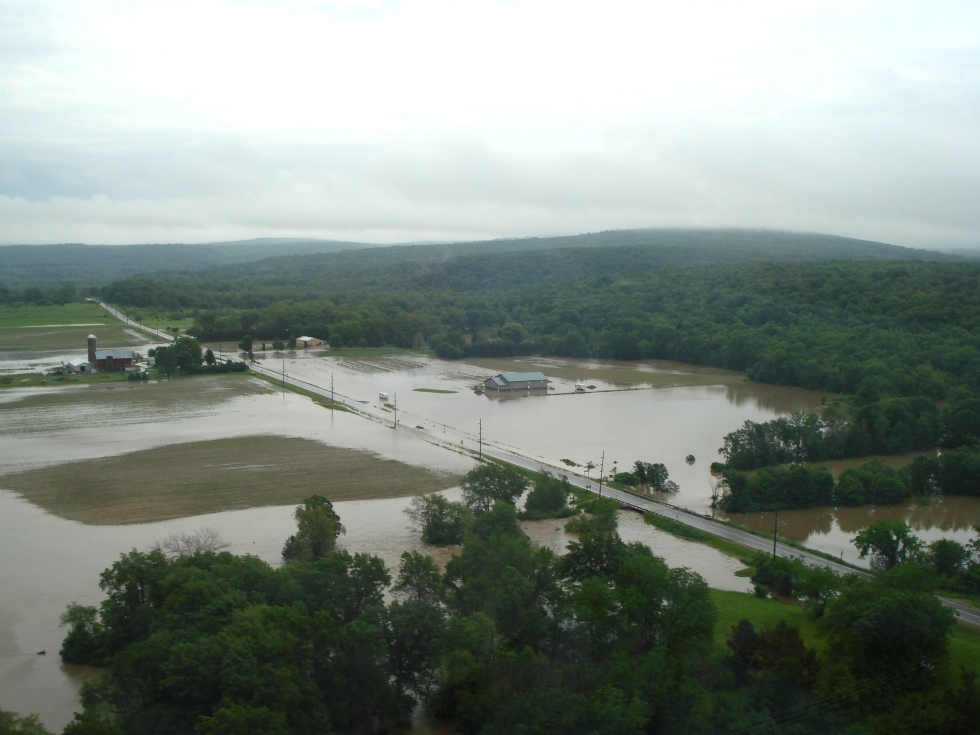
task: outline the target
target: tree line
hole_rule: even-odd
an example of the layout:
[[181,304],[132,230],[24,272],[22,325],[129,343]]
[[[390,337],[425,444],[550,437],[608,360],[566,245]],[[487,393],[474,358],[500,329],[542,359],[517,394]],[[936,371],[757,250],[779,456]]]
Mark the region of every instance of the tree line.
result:
[[[238,340],[246,334],[262,340],[287,339],[289,335],[314,334],[337,346],[392,346],[430,349],[447,358],[523,355],[531,354],[624,359],[666,359],[747,371],[754,380],[848,394],[864,391],[890,396],[943,395],[957,385],[975,391],[980,379],[980,306],[975,295],[980,289],[980,266],[971,263],[887,262],[736,263],[694,268],[631,269],[638,257],[606,247],[602,255],[611,259],[610,273],[597,276],[553,277],[529,284],[529,275],[509,283],[464,287],[470,279],[429,279],[421,286],[380,269],[374,278],[335,284],[328,290],[306,289],[284,277],[259,287],[247,273],[231,292],[227,283],[187,275],[183,280],[149,279],[116,282],[103,288],[102,297],[125,306],[166,306],[175,292],[181,305],[198,310],[194,334],[207,341]],[[541,251],[537,256],[593,264],[596,252],[584,247],[581,252]],[[502,254],[485,256],[485,267],[521,259]]]

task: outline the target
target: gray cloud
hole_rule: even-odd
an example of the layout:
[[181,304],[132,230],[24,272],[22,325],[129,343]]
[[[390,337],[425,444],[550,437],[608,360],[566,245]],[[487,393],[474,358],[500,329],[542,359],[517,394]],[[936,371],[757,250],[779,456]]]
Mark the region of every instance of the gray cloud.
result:
[[[88,36],[52,19],[59,3],[12,4],[1,12],[0,43],[17,39],[0,57],[0,242],[190,242],[276,235],[393,241],[557,234],[643,226],[730,226],[814,230],[920,247],[980,247],[980,49],[969,29],[980,26],[979,13],[962,8],[946,18],[924,7],[903,8],[882,25],[868,8],[765,16],[765,25],[740,27],[750,44],[728,40],[714,27],[705,42],[683,34],[675,48],[617,50],[611,29],[598,29],[594,62],[573,58],[569,40],[541,38],[539,49],[511,48],[500,38],[498,72],[482,58],[431,55],[419,61],[403,55],[410,42],[365,71],[370,55],[361,53],[352,67],[313,69],[275,66],[274,52],[294,53],[280,43],[267,50],[271,72],[253,81],[228,75],[241,48],[214,41],[220,73],[204,68],[201,74],[238,85],[229,95],[167,70],[165,58],[143,58],[135,47],[97,49]],[[440,38],[427,3],[350,3],[321,17],[321,3],[295,3],[305,25],[361,34],[378,50],[402,27],[422,34],[419,45]],[[208,4],[216,24],[224,13],[244,27],[296,23],[267,2]],[[528,11],[529,27],[513,38],[531,38],[549,0],[476,5],[478,19]],[[570,38],[584,40],[590,15],[569,5]],[[112,24],[131,22],[121,5],[105,1],[97,11]],[[644,37],[634,29],[624,28],[625,45]],[[469,69],[482,88],[461,86]],[[641,13],[626,2],[610,15]],[[509,53],[531,68],[506,65]],[[472,12],[449,2],[450,15]],[[925,34],[915,23],[925,18],[933,25]],[[641,62],[648,56],[650,68],[624,68]],[[465,55],[465,44],[452,43],[450,49]]]

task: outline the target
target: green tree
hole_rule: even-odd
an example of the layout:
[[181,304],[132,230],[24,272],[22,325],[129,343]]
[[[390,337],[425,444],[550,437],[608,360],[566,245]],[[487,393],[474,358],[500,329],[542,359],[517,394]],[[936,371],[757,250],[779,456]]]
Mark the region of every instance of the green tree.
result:
[[568,506],[568,498],[571,491],[571,486],[566,478],[557,478],[547,473],[540,473],[536,478],[525,502],[525,514],[530,517],[538,518],[551,517],[562,517],[572,513]]
[[387,621],[387,645],[388,661],[395,686],[403,698],[406,711],[411,710],[417,700],[426,701],[436,683],[439,658],[443,650],[443,642],[448,616],[442,606],[431,600],[410,598],[393,602],[388,608]]
[[881,519],[859,532],[852,541],[859,551],[859,558],[869,557],[873,569],[887,570],[912,559],[918,555],[922,547],[921,541],[913,534],[910,526],[904,521]]
[[401,553],[401,564],[398,576],[392,591],[397,595],[407,600],[422,602],[436,602],[441,598],[442,580],[438,566],[432,558],[417,551],[407,552]]
[[466,535],[461,553],[447,563],[445,576],[448,604],[457,614],[468,615],[478,612],[488,615],[509,645],[519,648],[525,645],[540,646],[547,636],[549,621],[549,596],[555,587],[555,556],[550,550],[533,545],[518,525],[515,506],[500,500],[491,511],[478,517]]
[[513,504],[523,494],[527,487],[527,479],[518,471],[506,465],[490,462],[479,465],[467,473],[462,483],[463,501],[468,508],[476,514],[488,513],[498,500]]
[[199,340],[189,336],[178,336],[171,344],[155,348],[152,355],[155,359],[156,367],[166,375],[171,375],[178,370],[185,372],[193,372],[199,368],[205,358]]
[[796,594],[802,599],[806,608],[817,618],[823,617],[827,606],[838,597],[846,585],[853,582],[854,576],[849,574],[847,580],[829,568],[818,566],[805,566],[797,583]]
[[883,688],[874,696],[890,696],[893,692],[924,687],[932,678],[931,672],[946,651],[948,637],[955,619],[952,611],[943,606],[934,593],[934,579],[928,571],[914,563],[878,575],[871,581],[847,586],[836,601],[828,606],[826,617],[838,657],[843,657],[857,678],[877,678]]
[[404,512],[413,522],[416,528],[421,531],[422,539],[425,543],[442,546],[462,543],[465,533],[466,524],[471,515],[469,509],[461,503],[450,501],[438,492],[427,495],[417,496],[411,500]]
[[68,627],[68,631],[62,643],[60,654],[63,661],[73,664],[101,664],[107,657],[107,634],[99,619],[97,607],[85,606],[72,603],[61,617],[60,622],[63,627]]
[[239,349],[247,355],[251,359],[253,355],[253,339],[250,334],[246,334],[238,344]]
[[297,533],[289,537],[282,551],[283,561],[304,560],[317,560],[334,548],[337,539],[345,530],[331,503],[324,496],[313,495],[294,511],[294,517],[297,522]]
[[969,558],[968,549],[956,541],[948,539],[939,539],[929,544],[924,559],[936,572],[940,577],[949,580],[955,579],[962,573]]
[[0,735],[50,735],[50,732],[42,726],[36,714],[25,717],[21,717],[11,712],[0,710]]

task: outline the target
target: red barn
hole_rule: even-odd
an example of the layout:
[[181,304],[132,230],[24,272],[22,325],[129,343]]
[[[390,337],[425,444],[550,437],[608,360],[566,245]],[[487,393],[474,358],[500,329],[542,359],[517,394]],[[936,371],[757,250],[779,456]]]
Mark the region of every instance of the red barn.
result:
[[133,351],[124,349],[100,349],[95,351],[95,359],[93,363],[96,370],[101,371],[122,371],[133,365],[135,357]]

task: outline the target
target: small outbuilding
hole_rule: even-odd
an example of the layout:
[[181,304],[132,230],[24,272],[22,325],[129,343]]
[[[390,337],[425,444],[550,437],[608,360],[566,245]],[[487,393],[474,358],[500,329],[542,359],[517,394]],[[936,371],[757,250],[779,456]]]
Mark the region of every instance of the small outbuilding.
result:
[[485,390],[507,391],[524,390],[547,390],[549,380],[542,372],[503,372],[484,381]]
[[93,372],[93,363],[86,361],[74,361],[68,363],[66,367],[69,372],[75,374],[85,374]]
[[312,347],[326,346],[327,342],[318,338],[307,336],[297,337],[296,342],[297,346],[304,349]]

